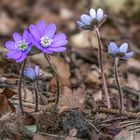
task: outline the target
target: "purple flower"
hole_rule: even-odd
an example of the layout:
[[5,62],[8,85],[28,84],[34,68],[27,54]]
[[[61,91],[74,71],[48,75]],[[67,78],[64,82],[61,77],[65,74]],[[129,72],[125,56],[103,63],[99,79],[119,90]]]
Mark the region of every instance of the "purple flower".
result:
[[28,79],[33,82],[37,80],[39,78],[40,68],[37,64],[34,68],[30,67],[25,69],[24,72],[24,76]]
[[14,41],[7,41],[5,44],[6,47],[10,52],[7,53],[6,56],[7,57],[10,59],[16,60],[16,62],[20,62],[24,60],[27,56],[27,55],[31,49],[32,45],[32,37],[30,33],[25,29],[22,36],[18,33],[17,32],[13,33],[13,37]]
[[45,22],[41,21],[40,21],[35,25],[33,25],[33,24],[29,26],[29,29],[34,39],[33,43],[34,43],[35,46],[43,52],[45,53],[62,52],[66,50],[66,48],[64,47],[68,42],[65,34],[63,33],[55,34],[56,30],[56,25],[53,23],[48,24],[48,26],[46,26]]
[[97,11],[96,13],[95,9],[90,9],[89,14],[82,14],[80,19],[81,20],[77,21],[77,23],[81,28],[85,30],[90,30],[88,29],[93,30],[95,25],[97,26],[101,24],[106,19],[106,15],[104,15],[104,13],[102,9],[100,7]]
[[131,57],[133,56],[134,52],[127,52],[128,50],[128,43],[124,43],[119,47],[117,46],[115,42],[110,42],[108,46],[108,52],[110,55],[111,56],[114,58],[117,57],[119,57],[123,59],[127,60]]

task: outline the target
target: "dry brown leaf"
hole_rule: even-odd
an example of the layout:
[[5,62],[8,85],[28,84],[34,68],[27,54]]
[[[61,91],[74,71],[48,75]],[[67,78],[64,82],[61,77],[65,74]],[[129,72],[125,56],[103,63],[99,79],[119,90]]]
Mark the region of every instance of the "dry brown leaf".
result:
[[[56,71],[59,76],[60,81],[61,83],[61,87],[66,86],[70,86],[70,70],[69,66],[62,58],[55,56],[50,56],[50,60],[51,62],[54,66]],[[44,55],[40,54],[37,55],[35,55],[31,57],[31,60],[35,62],[35,63],[39,65],[43,68],[45,68],[50,65],[48,64],[46,59],[45,59]],[[52,89],[54,89],[55,86],[56,88],[56,84],[55,77],[51,82]]]
[[15,107],[13,105],[8,99],[12,97],[12,96],[16,94],[17,93],[13,91],[7,88],[1,92],[0,95],[0,117],[4,114],[8,113],[9,112],[14,112],[15,111]]
[[123,130],[119,133],[119,134],[115,136],[114,140],[139,140],[140,136],[140,134],[137,133],[133,131]]
[[77,109],[82,110],[84,106],[85,97],[84,90],[85,89],[79,88],[73,91],[68,87],[63,87],[62,92],[62,96],[60,97],[59,104],[59,110],[62,114],[62,112],[73,108],[79,108]]
[[70,76],[70,70],[69,65],[64,61],[65,60],[59,57],[51,57],[53,56],[49,57],[52,59],[50,59],[56,70],[56,71],[60,78],[61,85],[64,86],[69,86],[70,84],[70,78],[69,80]]
[[1,94],[6,96],[8,99],[17,94],[16,92],[8,88],[5,88],[1,93]]
[[33,139],[31,140],[49,140],[49,139],[45,137],[40,134],[35,133],[33,136]]

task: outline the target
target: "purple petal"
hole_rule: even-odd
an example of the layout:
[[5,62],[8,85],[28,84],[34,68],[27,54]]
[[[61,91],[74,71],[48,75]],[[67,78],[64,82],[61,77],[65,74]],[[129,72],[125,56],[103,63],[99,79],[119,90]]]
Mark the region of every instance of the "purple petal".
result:
[[62,52],[66,50],[66,48],[65,47],[61,47],[55,48],[49,47],[51,48],[46,49],[53,52]]
[[61,40],[66,40],[66,35],[63,33],[58,33],[60,34],[56,34],[53,38],[53,42]]
[[124,43],[120,46],[119,51],[120,52],[126,53],[128,49],[128,43]]
[[81,15],[81,21],[85,24],[90,25],[90,24],[92,20],[90,16],[86,14],[82,14],[84,15]]
[[34,25],[30,25],[29,28],[30,31],[36,41],[40,41],[40,35],[36,26]]
[[89,11],[90,16],[92,19],[96,18],[96,13],[95,9],[90,9],[90,13]]
[[95,17],[99,20],[97,21],[101,21],[103,19],[104,13],[102,9],[100,7],[97,11],[97,17]]
[[124,57],[122,58],[126,60],[127,60],[134,55],[134,52],[128,52],[130,53],[126,53]]
[[48,48],[44,49],[43,50],[44,53],[52,54],[53,52],[49,50],[47,50]]
[[18,59],[22,56],[22,53],[20,52],[10,51],[12,52],[7,53],[6,56],[11,59],[17,60]]
[[23,54],[20,58],[15,61],[17,62],[22,62],[27,56]]
[[18,33],[16,32],[14,33],[13,34],[13,38],[16,42],[22,40],[22,36]]
[[115,54],[119,52],[119,48],[117,46],[115,42],[110,42],[108,46],[108,52],[114,54]]
[[66,40],[58,40],[60,41],[52,42],[51,47],[60,47],[65,45],[69,42]]
[[23,33],[23,35],[22,39],[26,41],[27,41],[29,37],[29,33],[27,29],[25,29]]
[[56,25],[54,23],[50,23],[47,27],[44,33],[47,37],[51,39],[51,37],[52,39],[56,31]]
[[6,48],[12,51],[13,50],[15,50],[15,42],[13,41],[7,41],[5,44]]
[[43,35],[46,27],[46,25],[44,21],[41,21],[37,22],[37,24],[38,30],[41,36]]
[[42,51],[43,51],[44,48],[38,43],[34,45],[36,46],[36,47]]

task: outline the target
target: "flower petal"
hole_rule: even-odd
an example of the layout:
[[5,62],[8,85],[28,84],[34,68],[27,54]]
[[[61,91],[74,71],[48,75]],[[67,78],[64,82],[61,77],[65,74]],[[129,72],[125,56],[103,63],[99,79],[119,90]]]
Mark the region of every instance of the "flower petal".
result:
[[96,13],[95,9],[90,9],[90,13],[89,11],[90,16],[92,19],[96,18]]
[[32,25],[29,26],[29,29],[32,35],[36,41],[40,41],[40,32],[39,34],[38,30],[36,26],[32,24]]
[[66,40],[58,40],[60,41],[52,42],[51,47],[56,47],[54,48],[59,47],[60,47],[65,45],[69,42]]
[[56,31],[56,25],[54,23],[50,23],[47,27],[44,33],[47,37],[51,39],[51,37],[52,39]]
[[28,68],[24,70],[24,76],[25,76],[33,80],[37,77],[36,76],[35,72],[33,68]]
[[128,43],[124,43],[120,46],[119,51],[120,52],[126,53],[128,49]]
[[84,15],[81,15],[81,20],[84,24],[89,25],[90,25],[90,24],[92,20],[90,16],[86,14],[82,14]]
[[11,50],[15,50],[15,42],[13,41],[8,41],[5,43],[5,47],[10,50],[13,51]]
[[117,46],[115,42],[110,42],[108,46],[108,52],[112,54],[115,54],[119,52],[119,48]]
[[60,34],[56,34],[53,38],[53,42],[61,40],[66,40],[66,35],[63,33],[58,33]]
[[45,22],[43,21],[38,21],[40,22],[36,22],[38,23],[36,24],[39,32],[41,36],[43,36],[46,26]]
[[128,52],[130,53],[126,53],[124,57],[122,58],[126,60],[127,60],[134,55],[134,52]]
[[53,52],[62,52],[66,50],[66,48],[65,47],[61,47],[55,48],[49,47],[51,48],[46,49]]
[[16,42],[22,40],[22,36],[18,33],[16,32],[14,33],[13,34],[13,38]]
[[20,58],[15,61],[17,62],[22,62],[27,56],[23,54]]
[[98,21],[101,21],[103,19],[104,13],[102,9],[100,7],[97,11],[97,15],[96,16],[98,17],[96,17]]
[[22,53],[20,52],[10,51],[12,52],[7,53],[6,56],[11,59],[17,60],[18,59],[22,56]]
[[80,22],[82,21],[77,21],[77,23],[80,27],[84,26],[84,23]]
[[49,50],[48,51],[48,47],[47,49],[43,49],[42,53],[43,52],[48,54],[52,54],[53,52]]

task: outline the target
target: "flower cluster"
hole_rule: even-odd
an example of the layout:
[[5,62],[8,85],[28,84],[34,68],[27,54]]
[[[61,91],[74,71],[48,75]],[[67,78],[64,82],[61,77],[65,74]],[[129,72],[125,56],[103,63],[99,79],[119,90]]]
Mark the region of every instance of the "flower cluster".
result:
[[16,62],[20,62],[24,60],[27,56],[28,54],[31,50],[32,46],[34,46],[44,53],[51,53],[58,52],[62,52],[66,50],[66,48],[64,47],[68,42],[66,35],[63,33],[56,34],[56,25],[53,23],[48,24],[48,27],[43,21],[39,21],[36,25],[33,25],[33,24],[29,26],[29,32],[26,28],[24,31],[22,37],[19,33],[15,32],[13,35],[13,37],[14,41],[7,41],[5,44],[6,47],[10,52],[7,53],[6,56],[11,59],[15,60]]
[[123,59],[127,60],[131,57],[133,56],[134,52],[127,52],[128,50],[128,43],[124,43],[119,47],[117,46],[115,42],[110,42],[108,46],[108,52],[111,57],[116,58],[114,57],[119,57]]
[[[82,14],[80,20],[76,22],[78,23],[76,24],[80,25],[78,26],[85,30],[94,30],[95,26],[98,28],[105,20],[107,16],[105,15],[103,10],[100,8],[98,8],[97,11],[94,9],[90,9],[89,13],[87,14]],[[133,56],[134,52],[127,52],[128,48],[128,44],[127,43],[123,43],[120,47],[117,46],[115,42],[110,42],[108,46],[108,51],[109,55],[113,57],[113,58],[118,57],[123,58],[121,59],[127,60],[131,57]]]
[[81,20],[77,21],[77,23],[82,29],[87,30],[93,30],[95,25],[96,26],[97,26],[103,23],[103,22],[106,18],[106,16],[101,8],[99,8],[96,13],[95,9],[90,9],[89,14],[82,14],[80,19]]

